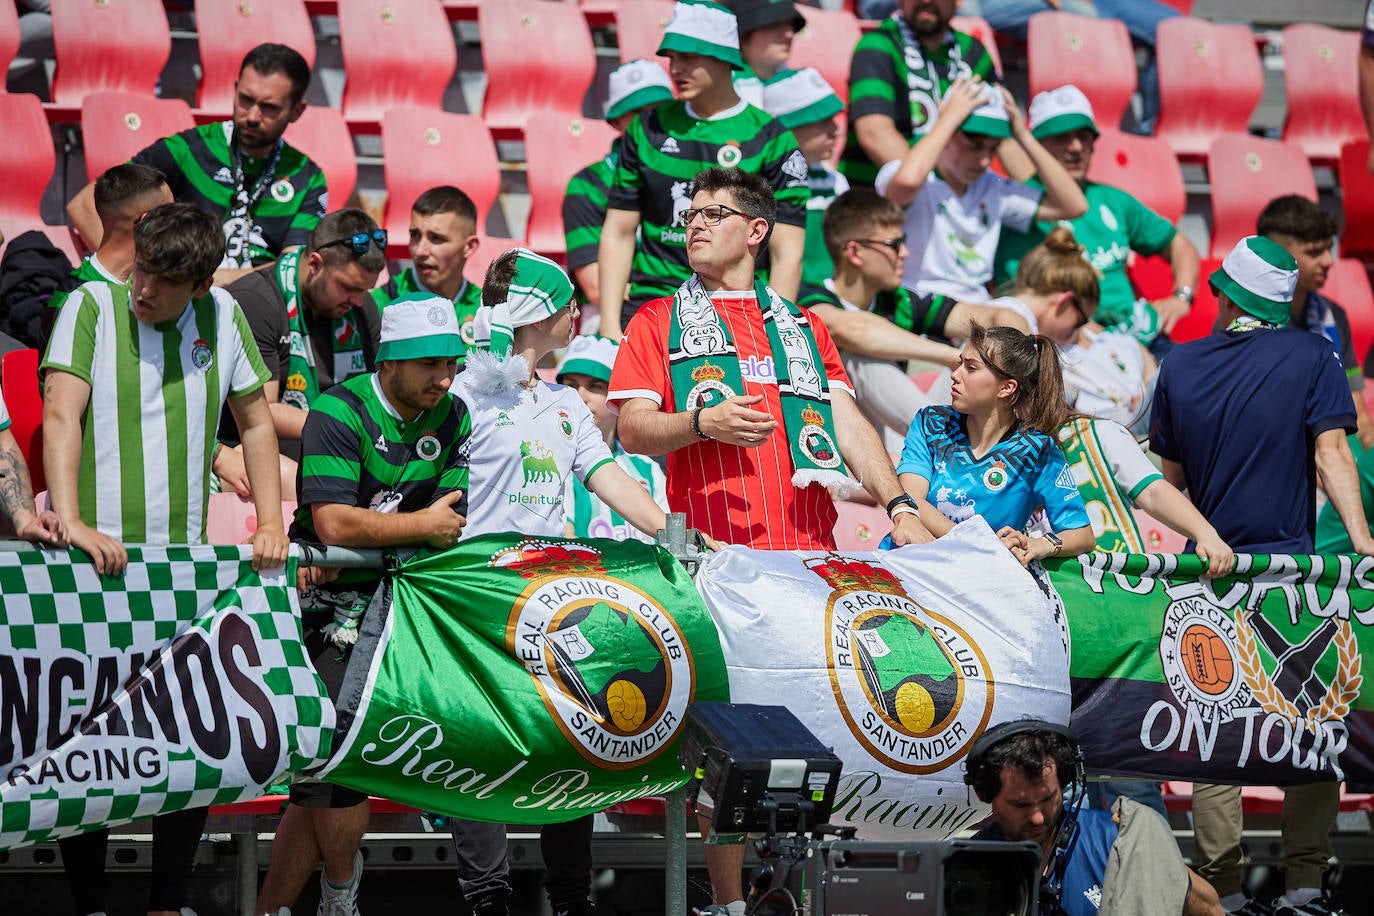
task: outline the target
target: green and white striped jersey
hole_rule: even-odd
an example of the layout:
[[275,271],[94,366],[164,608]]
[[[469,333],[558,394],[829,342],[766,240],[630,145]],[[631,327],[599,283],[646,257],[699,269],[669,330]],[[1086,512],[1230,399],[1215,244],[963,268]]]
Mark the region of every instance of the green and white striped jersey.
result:
[[673,294],[691,274],[686,252],[686,230],[676,224],[678,213],[690,207],[694,177],[708,167],[733,167],[762,175],[776,191],[778,224],[805,227],[809,168],[791,133],[765,112],[744,102],[707,120],[692,114],[688,103],[674,100],[640,115],[629,124],[620,145],[620,160],[609,196],[609,208],[639,211],[641,237],[632,265],[630,295],[621,319],[624,323],[644,301]]
[[269,378],[248,325],[234,299],[225,290],[213,287],[208,295],[191,301],[177,321],[154,325],[138,321],[131,308],[129,286],[91,281],[74,290],[59,314],[41,368],[72,373],[91,385],[90,403],[82,422],[82,451],[78,487],[80,518],[97,530],[128,543],[203,543],[211,459],[220,416],[227,398],[252,393]]

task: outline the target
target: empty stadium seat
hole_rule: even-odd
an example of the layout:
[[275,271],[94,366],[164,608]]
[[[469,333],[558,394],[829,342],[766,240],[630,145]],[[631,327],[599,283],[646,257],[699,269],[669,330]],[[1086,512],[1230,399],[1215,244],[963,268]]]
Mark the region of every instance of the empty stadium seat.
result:
[[892,525],[883,508],[846,500],[838,500],[834,503],[838,517],[833,530],[837,551],[875,551],[882,540],[892,530]]
[[196,0],[195,9],[201,76],[197,94],[197,107],[208,114],[227,115],[232,111],[235,85],[243,58],[253,47],[264,42],[285,44],[300,53],[313,69],[315,61],[316,46],[313,28],[303,0]]
[[813,67],[818,71],[841,99],[847,103],[849,92],[848,84],[851,58],[861,35],[857,20],[852,14],[844,11],[830,11],[808,6],[797,5],[796,9],[806,18],[807,26],[794,37],[788,65],[793,68]]
[[55,156],[53,137],[38,97],[30,94],[0,94],[0,124],[4,125],[4,141],[0,146],[0,220],[27,222],[42,225],[41,200],[54,172]]
[[1284,77],[1287,111],[1283,134],[1285,140],[1298,143],[1310,159],[1326,162],[1337,161],[1344,141],[1366,135],[1359,101],[1357,82],[1351,75],[1357,73],[1360,43],[1359,33],[1310,24],[1294,24],[1283,28],[1282,41],[1285,68]]
[[534,114],[528,121],[528,134],[539,141],[526,143],[527,180],[530,197],[530,213],[525,235],[529,246],[535,251],[548,255],[560,256],[566,253],[561,208],[567,183],[576,172],[606,155],[617,134],[606,122],[564,117],[552,112]]
[[1195,290],[1195,298],[1191,309],[1176,325],[1169,337],[1176,342],[1181,343],[1207,336],[1212,332],[1218,313],[1218,302],[1211,289],[1208,278],[1221,264],[1221,258],[1205,258],[1201,261],[1198,284]]
[[994,30],[984,18],[977,16],[954,16],[950,22],[950,28],[972,36],[983,44],[991,58],[996,71],[1001,74],[1003,70]]
[[196,126],[190,108],[182,99],[160,99],[140,94],[120,91],[104,91],[88,94],[81,103],[81,122],[86,173],[88,180],[94,180],[110,167],[120,164],[159,139]]
[[615,17],[618,46],[622,63],[641,58],[660,61],[667,68],[667,58],[657,58],[656,53],[673,10],[673,0],[634,0],[634,2],[622,2]]
[[1186,209],[1186,194],[1182,173],[1171,147],[1157,138],[1144,137],[1104,128],[1095,143],[1088,177],[1092,181],[1116,187],[1128,192],[1172,223],[1177,223]]
[[473,200],[479,215],[478,234],[482,234],[486,216],[497,201],[500,187],[500,164],[492,138],[481,118],[413,107],[395,107],[385,112],[381,127],[384,176],[387,194],[383,227],[389,232],[391,248],[408,239],[410,210],[415,199],[424,191],[439,185],[457,185]]
[[457,68],[457,53],[454,35],[439,0],[338,0],[340,46],[346,75],[341,108],[352,130],[374,132],[388,109],[399,105],[442,111],[445,91]]
[[1355,353],[1362,360],[1374,341],[1374,296],[1366,269],[1362,263],[1354,259],[1342,258],[1334,262],[1328,274],[1327,280],[1320,292],[1343,308],[1349,321]]
[[[468,280],[479,285],[483,284],[489,264],[503,252],[518,247],[525,247],[525,242],[521,240],[487,235],[479,233],[480,243],[477,249],[465,264],[464,275]],[[479,218],[485,215],[479,207]]]
[[1187,538],[1151,516],[1143,510],[1132,507],[1133,515],[1145,543],[1147,553],[1177,554],[1185,552]]
[[76,119],[83,96],[91,92],[103,90],[121,90],[153,96],[162,71],[170,55],[171,39],[167,16],[160,0],[52,0],[51,9],[56,66],[52,82],[50,114],[61,120]]
[[1279,196],[1295,193],[1317,201],[1316,184],[1310,164],[1300,148],[1287,142],[1266,140],[1242,132],[1217,137],[1211,144],[1207,159],[1207,169],[1211,186],[1212,217],[1211,256],[1222,259],[1241,238],[1254,234],[1258,215],[1269,202]]
[[[583,15],[576,6],[557,0],[482,0],[478,12],[484,70],[488,76],[482,117],[498,139],[520,138],[531,114],[538,111],[556,115],[565,120],[582,116],[583,99],[596,74],[596,52]],[[542,137],[532,136],[531,142],[542,143]],[[540,53],[541,49],[555,49],[557,53]]]
[[0,7],[0,72],[7,70],[14,59],[17,53],[21,38],[19,29],[17,7],[12,3],[2,3]]
[[1367,139],[1361,138],[1343,144],[1338,167],[1338,174],[1343,216],[1340,252],[1343,257],[1354,257],[1369,262],[1374,262],[1374,177],[1368,170],[1369,143]]
[[284,136],[286,141],[309,156],[325,173],[329,196],[329,210],[347,206],[357,183],[358,167],[352,138],[342,114],[330,106],[307,106],[300,119],[289,125]]
[[1076,85],[1091,101],[1098,126],[1118,128],[1136,88],[1137,77],[1134,54],[1129,34],[1124,24],[1120,20],[1096,19],[1058,11],[1036,13],[1029,19],[1027,43],[1029,78],[1029,90],[1032,95],[1068,84]]
[[38,381],[39,351],[32,348],[7,352],[0,359],[0,391],[11,419],[10,429],[29,467],[34,493],[47,489],[42,464],[42,423],[43,411],[41,393]]
[[1241,25],[1220,25],[1190,17],[1174,17],[1158,25],[1156,50],[1160,100],[1156,136],[1167,140],[1179,158],[1196,161],[1206,156],[1212,140],[1223,133],[1244,133],[1263,93],[1263,72],[1251,29]]

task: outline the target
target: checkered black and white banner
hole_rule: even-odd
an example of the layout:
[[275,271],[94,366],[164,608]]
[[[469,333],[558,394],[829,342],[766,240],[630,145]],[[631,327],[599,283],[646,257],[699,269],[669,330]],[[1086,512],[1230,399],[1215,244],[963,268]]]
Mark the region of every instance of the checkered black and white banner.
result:
[[303,650],[294,586],[294,560],[283,570],[254,573],[248,548],[199,546],[130,549],[128,570],[120,577],[100,576],[82,554],[54,551],[0,553],[0,849],[14,848],[170,811],[255,798],[281,774],[309,768],[329,756],[335,711]]

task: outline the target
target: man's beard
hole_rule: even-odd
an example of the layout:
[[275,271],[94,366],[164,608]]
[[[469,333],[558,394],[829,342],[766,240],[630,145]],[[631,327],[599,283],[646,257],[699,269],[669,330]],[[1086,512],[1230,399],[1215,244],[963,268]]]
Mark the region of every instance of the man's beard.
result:
[[913,9],[912,14],[907,18],[907,22],[917,36],[921,38],[928,38],[942,36],[948,28],[950,20],[944,17],[939,7],[933,6],[929,10],[935,15],[935,24],[931,26],[924,25],[918,18],[918,13],[925,11],[920,8]]

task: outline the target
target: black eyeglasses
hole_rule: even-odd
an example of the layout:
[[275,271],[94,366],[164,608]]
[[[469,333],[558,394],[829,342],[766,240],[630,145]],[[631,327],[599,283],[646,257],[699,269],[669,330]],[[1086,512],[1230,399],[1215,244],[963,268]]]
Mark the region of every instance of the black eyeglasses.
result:
[[385,252],[388,240],[387,232],[381,229],[373,231],[356,233],[351,236],[328,242],[317,246],[317,251],[331,247],[348,245],[352,247],[354,254],[360,256],[366,254],[371,244],[375,244],[379,250]]
[[867,246],[881,246],[889,249],[895,254],[900,254],[901,248],[905,246],[907,239],[905,233],[901,236],[894,239],[854,239],[853,241],[860,245]]
[[678,218],[678,224],[683,227],[687,227],[699,214],[702,218],[703,222],[707,227],[718,225],[728,216],[738,216],[748,219],[754,219],[751,215],[725,205],[713,204],[701,208],[682,210]]

